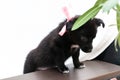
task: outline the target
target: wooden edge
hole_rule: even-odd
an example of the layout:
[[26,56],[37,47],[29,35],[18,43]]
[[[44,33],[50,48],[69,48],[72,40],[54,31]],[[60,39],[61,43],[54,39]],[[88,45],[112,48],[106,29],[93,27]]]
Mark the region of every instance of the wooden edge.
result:
[[120,76],[120,71],[116,71],[118,72],[112,72],[108,74],[103,75],[90,79],[91,80],[107,80],[115,77]]

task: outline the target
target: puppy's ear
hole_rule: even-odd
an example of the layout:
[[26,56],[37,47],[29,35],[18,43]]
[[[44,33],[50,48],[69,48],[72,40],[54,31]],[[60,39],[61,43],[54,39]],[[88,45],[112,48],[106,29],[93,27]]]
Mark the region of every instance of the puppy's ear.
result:
[[98,18],[94,18],[93,20],[96,24],[97,26],[101,26],[101,24],[104,29],[105,25],[103,21],[104,20],[102,20]]

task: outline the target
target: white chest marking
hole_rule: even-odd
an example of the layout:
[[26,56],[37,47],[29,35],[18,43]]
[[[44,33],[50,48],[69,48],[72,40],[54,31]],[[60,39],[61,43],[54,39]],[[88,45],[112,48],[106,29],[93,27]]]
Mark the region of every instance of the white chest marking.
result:
[[71,49],[74,48],[79,48],[80,46],[76,44],[72,44],[74,45],[71,45]]
[[79,50],[80,46],[75,44],[74,44],[72,45],[71,46],[71,52],[73,53]]

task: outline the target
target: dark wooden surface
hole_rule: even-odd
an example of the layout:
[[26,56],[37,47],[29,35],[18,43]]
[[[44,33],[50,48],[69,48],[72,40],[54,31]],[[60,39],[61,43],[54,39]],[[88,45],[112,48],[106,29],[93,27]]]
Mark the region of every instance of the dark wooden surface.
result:
[[120,75],[120,66],[119,66],[112,64],[100,61],[88,61],[84,62],[86,66],[85,68],[81,69],[74,69],[72,64],[67,66],[69,67],[70,70],[70,73],[66,74],[62,74],[57,71],[56,69],[52,69],[44,71],[38,71],[22,75],[14,77],[3,79],[1,80],[105,80],[109,78],[116,77],[114,76]]

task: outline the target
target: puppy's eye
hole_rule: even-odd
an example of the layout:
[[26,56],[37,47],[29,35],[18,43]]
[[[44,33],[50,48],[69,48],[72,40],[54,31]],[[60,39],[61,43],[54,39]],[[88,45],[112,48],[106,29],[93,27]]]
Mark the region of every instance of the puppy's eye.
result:
[[85,36],[81,36],[81,41],[87,42],[88,40]]

